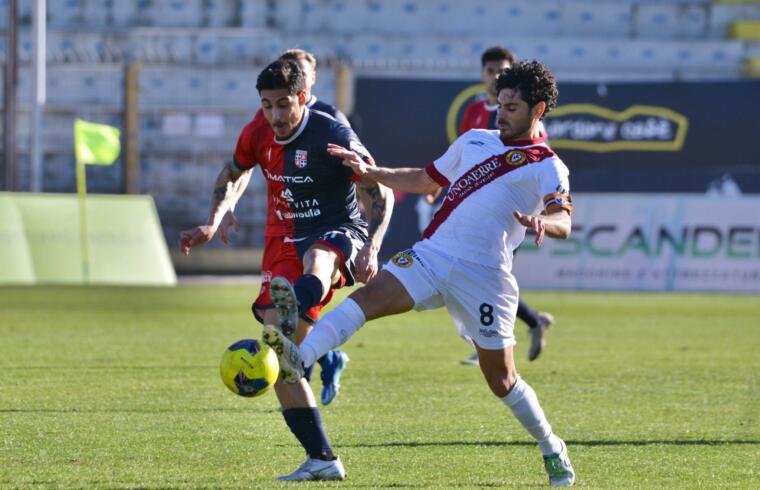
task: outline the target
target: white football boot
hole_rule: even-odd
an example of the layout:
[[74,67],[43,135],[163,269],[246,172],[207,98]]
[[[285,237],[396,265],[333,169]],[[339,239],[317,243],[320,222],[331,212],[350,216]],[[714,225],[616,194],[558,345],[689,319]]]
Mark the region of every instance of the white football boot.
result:
[[327,461],[309,458],[291,474],[278,477],[277,479],[283,481],[317,481],[346,480],[346,472],[339,458],[331,461]]
[[262,340],[273,349],[277,356],[279,361],[280,373],[284,382],[288,384],[292,384],[296,383],[304,376],[305,372],[300,352],[298,346],[285,336],[281,330],[276,326],[266,324],[263,328]]
[[293,287],[287,279],[281,276],[274,277],[270,284],[270,296],[273,304],[277,312],[279,329],[292,341],[295,341],[295,337],[298,320],[298,302]]
[[575,473],[569,458],[567,448],[565,442],[561,440],[562,444],[562,448],[559,454],[554,454],[547,456],[543,456],[545,468],[549,477],[549,485],[558,487],[563,486],[572,486],[575,482]]

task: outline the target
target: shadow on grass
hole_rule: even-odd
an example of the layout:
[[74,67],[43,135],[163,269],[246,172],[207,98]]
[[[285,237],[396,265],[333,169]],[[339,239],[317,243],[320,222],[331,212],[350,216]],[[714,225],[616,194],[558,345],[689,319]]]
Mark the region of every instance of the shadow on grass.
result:
[[[670,439],[634,440],[629,441],[617,440],[566,440],[567,446],[582,446],[586,447],[607,446],[647,446],[651,445],[700,446],[752,445],[760,445],[760,440],[720,440],[698,439],[688,440]],[[535,446],[536,442],[530,441],[469,441],[417,442],[413,441],[405,442],[391,441],[391,442],[372,444],[336,444],[342,448],[381,448],[396,447],[405,448],[428,447],[454,447],[458,446],[485,447],[494,447]]]

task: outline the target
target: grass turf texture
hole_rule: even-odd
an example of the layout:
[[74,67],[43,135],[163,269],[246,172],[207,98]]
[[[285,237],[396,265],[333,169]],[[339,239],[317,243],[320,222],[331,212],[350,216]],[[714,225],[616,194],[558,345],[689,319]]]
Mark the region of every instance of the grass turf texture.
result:
[[[255,286],[186,286],[173,289],[109,288],[0,288],[0,487],[185,488],[286,487],[273,479],[300,464],[305,456],[283,422],[273,393],[257,399],[242,399],[228,392],[219,379],[218,362],[224,348],[239,338],[261,336],[248,310]],[[760,341],[760,300],[755,296],[559,293],[526,293],[525,298],[535,307],[555,313],[559,327],[550,331],[548,350],[534,363],[526,362],[528,341],[524,325],[518,325],[517,362],[521,374],[534,387],[555,430],[567,441],[581,487],[756,487],[760,478],[760,357],[756,354]],[[340,487],[531,487],[547,483],[539,451],[504,406],[488,390],[477,368],[458,365],[471,351],[457,336],[445,310],[391,317],[368,324],[344,349],[352,356],[339,398],[322,412],[331,441],[346,466],[349,477]],[[301,486],[336,486],[332,482]]]

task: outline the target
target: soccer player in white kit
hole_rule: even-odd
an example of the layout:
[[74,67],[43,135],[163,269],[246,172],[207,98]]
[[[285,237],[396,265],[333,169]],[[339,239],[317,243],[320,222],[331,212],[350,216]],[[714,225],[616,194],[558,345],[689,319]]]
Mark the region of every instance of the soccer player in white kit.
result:
[[[396,254],[376,278],[353,294],[314,325],[314,329],[298,347],[275,326],[264,326],[264,340],[277,351],[284,382],[297,382],[303,375],[303,369],[328,351],[346,342],[366,321],[407,311],[446,307],[459,330],[473,341],[480,359],[480,367],[492,392],[502,401],[536,441],[542,453],[551,486],[570,486],[576,481],[565,443],[553,433],[533,389],[517,375],[513,355],[515,317],[519,290],[511,270],[513,250],[523,241],[527,227],[535,231],[537,246],[547,237],[565,239],[570,235],[572,206],[569,194],[568,169],[540,135],[539,122],[556,104],[558,93],[554,76],[539,61],[519,62],[498,76],[498,130],[473,129],[463,134],[448,149],[444,155],[425,168],[386,168],[368,165],[352,151],[332,145],[329,149],[357,174],[402,192],[428,194],[443,186],[450,186],[442,205],[421,239],[410,249]],[[297,321],[297,304],[291,287],[284,278],[274,278],[282,294],[272,299],[280,312],[280,326]]]

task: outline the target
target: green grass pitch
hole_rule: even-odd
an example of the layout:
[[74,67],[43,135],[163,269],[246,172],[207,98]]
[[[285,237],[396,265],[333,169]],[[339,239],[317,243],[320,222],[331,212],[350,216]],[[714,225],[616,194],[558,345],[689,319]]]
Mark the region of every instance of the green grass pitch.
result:
[[[242,399],[228,392],[218,377],[218,362],[224,347],[241,338],[261,336],[248,310],[256,285],[184,286],[173,289],[111,288],[0,288],[0,488],[280,488],[274,477],[292,471],[305,457],[281,418],[273,393],[258,399]],[[554,313],[559,323],[550,333],[548,349],[537,362],[527,363],[527,328],[518,324],[517,369],[535,389],[556,432],[567,441],[581,487],[596,488],[759,488],[760,480],[760,300],[757,296],[527,292],[525,297],[534,307]],[[304,484],[299,487],[534,487],[547,484],[539,451],[504,406],[490,394],[477,368],[458,365],[471,351],[458,337],[444,310],[393,317],[370,323],[344,347],[352,359],[344,376],[342,394],[322,412],[330,438],[348,471],[347,482]]]

